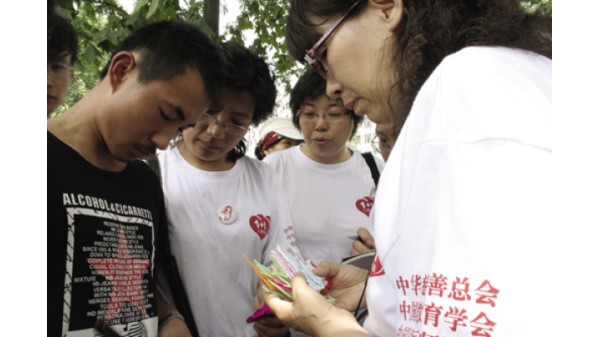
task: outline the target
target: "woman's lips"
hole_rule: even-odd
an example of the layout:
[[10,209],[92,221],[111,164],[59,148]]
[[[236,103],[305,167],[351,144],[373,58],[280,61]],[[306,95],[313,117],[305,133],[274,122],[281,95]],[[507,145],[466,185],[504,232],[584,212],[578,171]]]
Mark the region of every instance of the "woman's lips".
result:
[[329,142],[329,140],[324,138],[314,138],[313,141],[314,143],[319,145],[323,145]]
[[215,143],[210,141],[206,141],[200,140],[200,142],[204,148],[210,151],[219,151],[222,147],[219,145]]

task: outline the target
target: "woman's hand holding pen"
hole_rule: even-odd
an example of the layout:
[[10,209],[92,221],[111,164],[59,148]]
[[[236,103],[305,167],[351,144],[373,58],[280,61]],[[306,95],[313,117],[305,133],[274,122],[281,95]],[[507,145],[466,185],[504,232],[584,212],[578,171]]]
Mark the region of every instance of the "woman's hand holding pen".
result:
[[357,235],[348,237],[354,240],[350,254],[351,256],[361,254],[375,249],[375,243],[373,238],[368,230],[367,228],[361,227],[357,230]]

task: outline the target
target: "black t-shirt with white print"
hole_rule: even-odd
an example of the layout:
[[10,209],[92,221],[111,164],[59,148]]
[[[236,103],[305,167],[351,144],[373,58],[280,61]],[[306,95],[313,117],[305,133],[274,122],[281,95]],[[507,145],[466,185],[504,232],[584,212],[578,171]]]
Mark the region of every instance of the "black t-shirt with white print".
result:
[[95,336],[99,333],[92,328],[98,320],[103,320],[122,336],[156,336],[158,323],[155,299],[156,294],[154,274],[158,253],[164,248],[158,227],[166,225],[163,196],[158,178],[143,161],[130,162],[125,170],[117,173],[101,170],[88,162],[70,147],[48,132],[47,156],[48,160],[47,217],[47,248],[48,336]]

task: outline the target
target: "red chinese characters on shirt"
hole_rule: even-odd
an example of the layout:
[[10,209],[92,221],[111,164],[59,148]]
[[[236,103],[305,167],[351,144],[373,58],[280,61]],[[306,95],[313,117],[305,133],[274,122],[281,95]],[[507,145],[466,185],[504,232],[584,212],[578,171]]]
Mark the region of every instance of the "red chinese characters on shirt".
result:
[[458,301],[467,301],[471,299],[471,295],[469,293],[469,289],[470,285],[467,278],[465,277],[461,279],[457,277],[453,284],[448,297]]
[[[396,280],[397,289],[405,296],[412,295],[423,296],[423,300],[402,301],[398,308],[401,315],[405,321],[410,321],[435,328],[443,326],[453,332],[462,329],[469,329],[471,336],[492,337],[496,323],[485,310],[496,306],[499,290],[486,278],[473,289],[472,282],[468,277],[456,277],[450,282],[448,277],[439,273],[432,273],[428,275],[421,275],[399,276]],[[402,325],[396,332],[396,336],[443,337],[435,335],[430,335],[423,331],[418,330],[411,327]],[[442,305],[436,304],[435,298],[449,299],[457,305]],[[475,303],[477,309],[473,310],[473,306],[469,306],[469,311],[463,307],[461,303]]]
[[497,295],[499,290],[493,287],[488,280],[485,280],[480,287],[475,290],[477,296],[476,303],[483,304],[489,304],[493,307],[495,307],[495,299],[497,299]]

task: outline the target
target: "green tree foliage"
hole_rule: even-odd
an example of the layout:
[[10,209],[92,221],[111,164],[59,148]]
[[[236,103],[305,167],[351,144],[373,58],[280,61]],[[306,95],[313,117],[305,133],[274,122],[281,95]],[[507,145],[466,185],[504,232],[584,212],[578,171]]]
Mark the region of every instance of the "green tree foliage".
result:
[[[131,14],[127,12],[117,0],[58,0],[56,10],[61,15],[70,19],[79,36],[79,45],[78,62],[75,66],[73,83],[68,97],[65,103],[56,111],[57,115],[72,105],[87,93],[98,81],[102,70],[109,60],[111,54],[119,43],[134,30],[146,24],[164,20],[181,19],[196,25],[211,37],[217,39],[218,34],[207,25],[202,14],[204,2],[193,0],[185,1],[182,8],[179,0],[138,0]],[[218,7],[218,0],[207,0],[216,2]]]
[[289,4],[289,0],[240,0],[241,8],[241,13],[238,17],[235,25],[229,26],[227,32],[235,41],[242,42],[242,37],[244,32],[250,31],[254,33],[255,39],[248,46],[251,50],[259,55],[267,57],[279,83],[283,84],[286,92],[290,92],[292,83],[290,83],[290,78],[297,78],[304,66],[297,63],[288,53],[285,44],[285,34],[286,20]]
[[[305,66],[298,63],[288,55],[284,40],[286,20],[289,0],[239,0],[240,13],[235,22],[227,27],[224,32],[218,32],[219,14],[226,10],[218,0],[136,0],[133,12],[128,13],[118,0],[57,0],[57,12],[67,18],[71,19],[80,39],[79,61],[74,68],[74,81],[65,104],[57,110],[60,114],[84,95],[97,83],[101,71],[108,61],[111,53],[120,42],[134,30],[148,23],[172,19],[181,19],[196,25],[216,41],[231,39],[247,46],[254,52],[268,60],[278,83],[289,93],[293,81]],[[530,11],[539,11],[552,15],[552,0],[521,0],[523,7]],[[248,36],[254,36],[252,41],[243,40]]]
[[521,0],[522,7],[531,12],[538,11],[541,13],[548,15],[552,15],[552,0]]

